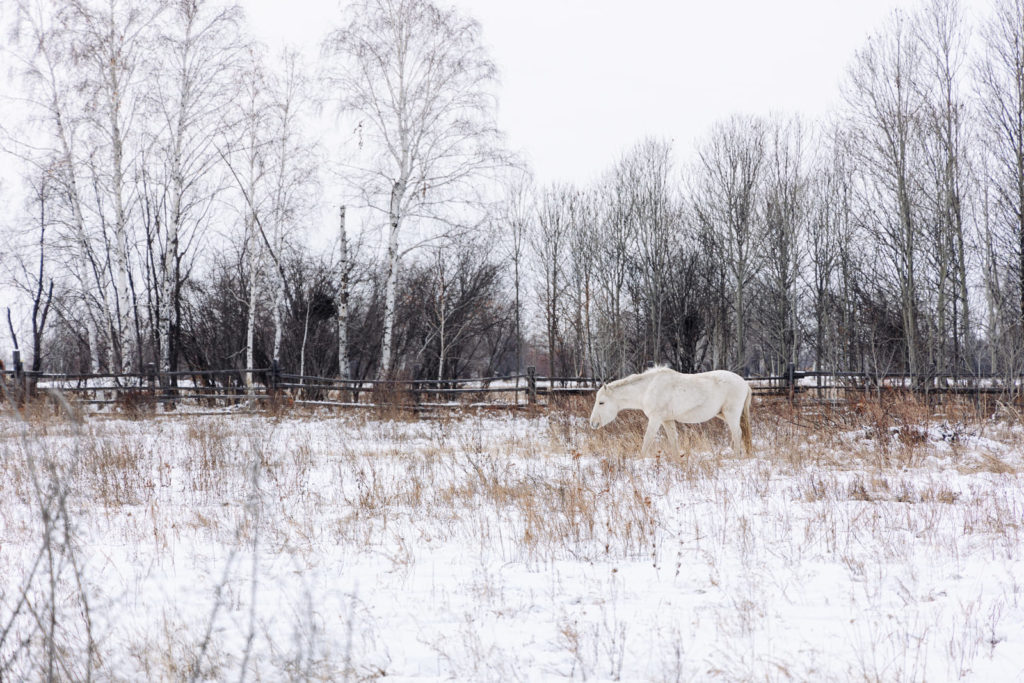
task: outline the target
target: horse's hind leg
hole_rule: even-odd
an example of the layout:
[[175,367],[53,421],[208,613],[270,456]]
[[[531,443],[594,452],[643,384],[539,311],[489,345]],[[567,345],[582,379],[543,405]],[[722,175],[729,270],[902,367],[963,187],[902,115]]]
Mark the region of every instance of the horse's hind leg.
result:
[[743,449],[740,424],[740,415],[729,412],[723,411],[719,416],[726,424],[729,430],[731,438],[731,443],[733,451],[736,456],[743,454]]
[[671,456],[681,458],[681,454],[679,449],[677,427],[674,420],[664,420],[661,425],[667,437],[671,451]]
[[733,409],[731,405],[725,405],[717,416],[720,419],[725,423],[730,434],[731,441],[731,445],[735,455],[740,455],[742,451],[742,443],[740,425],[740,412]]

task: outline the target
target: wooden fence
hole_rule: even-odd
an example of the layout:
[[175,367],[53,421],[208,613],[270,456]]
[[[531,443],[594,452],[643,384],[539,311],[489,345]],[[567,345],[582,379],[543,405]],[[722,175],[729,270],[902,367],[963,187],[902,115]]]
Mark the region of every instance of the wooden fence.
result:
[[[12,368],[0,372],[0,401],[18,402],[54,390],[73,402],[99,410],[131,412],[164,409],[215,410],[297,406],[326,406],[342,408],[393,407],[419,411],[458,407],[474,407],[507,409],[543,407],[557,397],[591,394],[601,382],[596,378],[539,376],[531,366],[526,373],[499,377],[441,380],[343,380],[338,378],[298,375],[284,372],[275,364],[267,368],[158,372],[151,363],[142,373],[57,374],[25,372],[16,356]],[[747,377],[756,395],[784,397],[790,400],[836,403],[893,392],[912,392],[937,397],[960,395],[1016,402],[1021,400],[1022,378],[1008,380],[1004,377],[972,375],[934,377],[925,382],[902,373],[878,375],[848,372],[803,372],[790,368],[782,375]]]

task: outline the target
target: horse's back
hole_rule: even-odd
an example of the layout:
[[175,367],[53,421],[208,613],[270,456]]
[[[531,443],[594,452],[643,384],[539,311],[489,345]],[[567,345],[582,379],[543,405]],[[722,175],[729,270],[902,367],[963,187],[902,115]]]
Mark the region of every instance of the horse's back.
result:
[[746,380],[739,375],[729,370],[714,370],[698,373],[686,374],[667,368],[660,368],[658,373],[653,379],[655,383],[673,385],[713,385],[736,386],[747,386]]
[[736,373],[728,370],[714,370],[698,374],[693,377],[704,377],[717,383],[733,387],[742,387],[746,388],[748,385],[746,380]]
[[746,381],[734,373],[721,370],[692,374],[684,374],[665,368],[651,378],[647,388],[644,409],[650,417],[666,417],[685,422],[701,422],[715,416],[728,405],[742,404],[746,397]]

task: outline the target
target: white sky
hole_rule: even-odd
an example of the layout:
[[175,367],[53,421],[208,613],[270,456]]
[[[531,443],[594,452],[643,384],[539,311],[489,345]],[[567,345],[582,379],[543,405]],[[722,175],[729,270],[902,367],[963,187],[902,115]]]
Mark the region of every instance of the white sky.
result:
[[[679,157],[688,157],[696,141],[708,132],[712,123],[733,113],[767,114],[774,111],[800,114],[816,120],[838,103],[840,81],[854,53],[897,7],[918,7],[917,0],[674,0],[454,0],[454,4],[481,21],[486,46],[501,71],[500,124],[508,134],[510,144],[524,153],[540,181],[564,180],[585,183],[595,178],[624,151],[647,134],[675,140]],[[326,31],[344,20],[337,0],[242,0],[254,35],[275,49],[287,43],[313,54]],[[985,0],[965,0],[966,9],[987,7]]]

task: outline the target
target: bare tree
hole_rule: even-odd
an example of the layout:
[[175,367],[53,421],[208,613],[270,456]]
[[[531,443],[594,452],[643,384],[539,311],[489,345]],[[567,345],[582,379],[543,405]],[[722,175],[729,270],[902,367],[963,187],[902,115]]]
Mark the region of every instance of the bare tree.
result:
[[[981,29],[983,54],[974,68],[982,127],[989,158],[983,159],[983,169],[987,171],[984,205],[986,251],[993,257],[985,271],[990,301],[1003,298],[999,292],[1009,289],[1016,300],[1010,307],[993,306],[993,311],[1003,321],[1002,346],[1009,351],[1020,348],[1024,337],[1024,0],[995,0],[993,14]],[[1010,352],[1007,359],[1019,364],[1021,354]],[[1009,372],[1020,372],[1018,366],[1004,368]],[[1006,284],[995,282],[1000,276]]]
[[220,177],[218,141],[227,131],[229,109],[237,92],[238,57],[244,43],[240,36],[241,10],[237,5],[215,6],[208,0],[191,0],[174,4],[161,25],[158,62],[153,63],[147,98],[149,109],[157,113],[158,126],[152,132],[151,144],[159,181],[153,191],[160,195],[152,200],[160,214],[154,222],[164,230],[159,254],[152,257],[157,271],[156,339],[161,371],[176,370],[180,343],[181,293],[195,254],[201,244],[213,210],[212,203],[225,186]]
[[593,376],[595,371],[592,317],[594,312],[595,274],[599,245],[595,240],[599,212],[595,192],[584,189],[572,195],[567,205],[568,233],[566,267],[565,309],[566,335],[571,342],[566,359],[569,364],[566,369],[576,376]]
[[920,87],[923,103],[924,133],[927,150],[925,157],[929,182],[928,207],[931,247],[927,251],[933,264],[936,336],[933,351],[936,365],[945,372],[959,372],[970,366],[968,355],[971,322],[968,288],[968,249],[969,241],[966,204],[969,183],[967,152],[969,137],[966,101],[961,94],[961,71],[967,57],[968,38],[958,0],[930,0],[917,16],[916,28],[924,53]]
[[571,186],[553,185],[543,190],[538,197],[536,228],[531,240],[530,247],[536,269],[537,298],[543,308],[542,313],[550,376],[566,371],[564,335],[565,295],[570,265],[568,252],[572,233],[571,205],[576,199],[577,190]]
[[350,378],[350,364],[348,337],[349,323],[349,305],[353,264],[349,249],[349,241],[346,223],[346,207],[341,205],[339,213],[339,281],[337,309],[339,378],[346,380]]
[[696,372],[703,368],[708,354],[711,349],[712,336],[709,332],[712,321],[718,317],[715,310],[722,307],[722,301],[714,296],[713,287],[716,271],[720,270],[709,253],[704,250],[706,243],[700,239],[692,217],[687,213],[683,213],[683,233],[671,250],[669,278],[666,286],[665,315],[665,336],[666,352],[672,367],[682,372]]
[[57,254],[66,264],[76,283],[77,301],[69,301],[65,317],[72,318],[76,314],[69,308],[77,303],[86,329],[91,372],[99,372],[101,365],[100,329],[113,327],[108,296],[108,262],[103,256],[103,241],[88,229],[85,218],[87,185],[85,181],[81,152],[84,124],[80,111],[85,107],[78,85],[78,73],[71,67],[75,44],[69,7],[48,0],[17,0],[14,28],[9,32],[18,49],[10,53],[18,58],[25,81],[25,98],[41,125],[41,135],[30,143],[20,139],[12,130],[5,131],[5,148],[24,160],[38,173],[50,167],[58,201],[50,212],[55,214],[57,243],[64,246]]
[[595,344],[594,357],[598,374],[603,377],[620,377],[635,370],[634,362],[639,362],[640,358],[633,358],[627,336],[631,314],[630,282],[635,273],[634,263],[637,246],[636,222],[632,220],[634,194],[627,178],[613,166],[598,185],[596,193],[602,209],[599,215],[593,240],[598,245],[594,275],[597,320],[595,324]]
[[524,262],[526,255],[526,241],[531,230],[534,218],[532,200],[532,188],[529,178],[521,174],[517,174],[507,183],[507,192],[501,219],[505,227],[502,233],[506,238],[506,253],[512,264],[512,283],[514,292],[513,311],[514,318],[513,322],[515,349],[515,370],[517,377],[523,366],[522,342],[523,338],[522,319],[523,304],[522,297]]
[[833,126],[824,136],[823,152],[811,174],[806,242],[812,256],[804,273],[814,320],[812,333],[814,370],[832,369],[839,370],[855,367],[853,351],[854,319],[852,305],[852,285],[858,274],[854,268],[853,183],[848,136],[839,126]]
[[804,236],[807,207],[807,174],[804,148],[805,132],[801,119],[774,117],[768,123],[764,197],[764,275],[761,312],[762,338],[770,368],[774,372],[782,372],[785,363],[799,362],[800,327],[799,284],[804,265]]
[[261,234],[272,243],[268,251],[275,265],[276,278],[275,297],[272,312],[274,323],[274,337],[271,357],[279,360],[282,338],[282,317],[288,281],[282,263],[284,252],[301,231],[304,215],[312,204],[316,186],[316,175],[314,166],[315,152],[313,146],[303,139],[301,125],[302,109],[310,103],[309,82],[304,75],[305,70],[296,52],[288,50],[281,59],[283,72],[279,77],[271,78],[271,121],[269,157],[272,161],[269,178],[271,199],[268,221],[261,227]]
[[695,214],[699,222],[714,237],[723,261],[719,266],[728,274],[733,316],[734,345],[730,365],[741,370],[748,364],[747,334],[749,289],[759,269],[760,259],[758,255],[760,223],[758,212],[762,190],[765,158],[765,124],[761,119],[736,116],[715,125],[710,135],[698,149],[699,165],[693,198]]
[[673,150],[670,142],[650,138],[637,143],[616,165],[613,172],[622,177],[616,183],[627,191],[625,211],[618,219],[629,222],[629,232],[635,235],[635,264],[644,305],[645,332],[643,342],[643,356],[646,361],[661,362],[664,345],[664,309],[674,247],[680,236],[681,218],[679,201],[674,183]]
[[[266,189],[269,160],[269,92],[268,75],[258,50],[253,46],[249,49],[248,61],[242,75],[242,95],[238,104],[239,137],[231,145],[230,153],[223,155],[234,177],[242,200],[241,204],[243,236],[242,258],[245,263],[244,303],[246,312],[245,357],[244,362],[246,370],[254,368],[256,316],[262,282],[261,274],[268,256],[267,249],[272,245],[263,229],[263,219],[271,213],[269,193]],[[245,375],[246,386],[252,389],[252,374],[248,371]]]
[[[363,158],[351,164],[350,179],[368,205],[388,216],[387,258],[388,274],[385,288],[384,333],[379,375],[390,374],[393,361],[393,332],[399,269],[402,255],[424,241],[435,241],[426,227],[442,224],[442,235],[453,227],[472,224],[472,210],[481,197],[473,181],[507,163],[494,122],[494,101],[490,93],[497,72],[481,43],[479,24],[453,10],[442,10],[427,0],[363,0],[352,7],[349,24],[330,33],[324,42],[324,53],[332,59],[326,79],[343,112],[353,118]],[[421,227],[420,239],[402,242],[403,227],[411,220]]]
[[889,266],[898,287],[907,369],[913,377],[920,378],[923,367],[920,314],[921,296],[919,288],[921,248],[920,199],[915,190],[920,185],[921,145],[920,125],[922,105],[914,86],[920,79],[922,57],[919,43],[909,29],[907,18],[897,10],[885,29],[871,38],[856,54],[849,73],[845,96],[849,109],[849,123],[857,141],[853,148],[859,161],[866,195],[860,203],[866,212],[861,220],[872,229],[883,258]]
[[[29,321],[31,328],[31,359],[30,372],[41,372],[43,361],[43,338],[54,300],[54,276],[51,270],[53,266],[49,254],[53,238],[47,234],[52,233],[55,222],[53,209],[57,203],[57,182],[51,168],[43,170],[36,178],[30,178],[31,195],[28,202],[26,219],[31,220],[31,227],[16,232],[12,230],[8,243],[9,247],[0,259],[5,277],[0,280],[0,284],[11,286],[26,295],[30,300]],[[17,350],[18,346],[16,335],[11,324],[11,335]],[[9,306],[7,312],[9,326],[11,313]]]
[[252,46],[242,78],[242,94],[238,109],[238,135],[221,154],[227,163],[242,201],[242,223],[247,267],[245,304],[247,311],[245,354],[246,368],[252,368],[254,363],[256,317],[262,289],[267,286],[265,268],[270,265],[269,284],[273,290],[273,301],[270,308],[273,324],[270,360],[279,359],[283,334],[283,311],[286,301],[292,298],[285,269],[286,254],[300,230],[315,191],[314,150],[301,136],[300,111],[304,100],[305,81],[296,53],[286,52],[283,56],[284,75],[280,78],[267,69],[258,46]]
[[140,119],[142,104],[140,81],[146,71],[144,62],[152,53],[154,21],[164,8],[161,4],[145,4],[132,0],[109,0],[104,7],[85,0],[69,0],[67,18],[74,32],[73,54],[81,68],[78,86],[86,95],[85,128],[93,152],[83,162],[88,169],[94,201],[94,219],[102,229],[105,256],[111,264],[108,286],[112,305],[109,354],[111,367],[126,372],[132,368],[132,346],[137,364],[140,351],[141,334],[132,264],[133,237],[129,218],[136,198],[130,179],[139,161],[141,130]]

